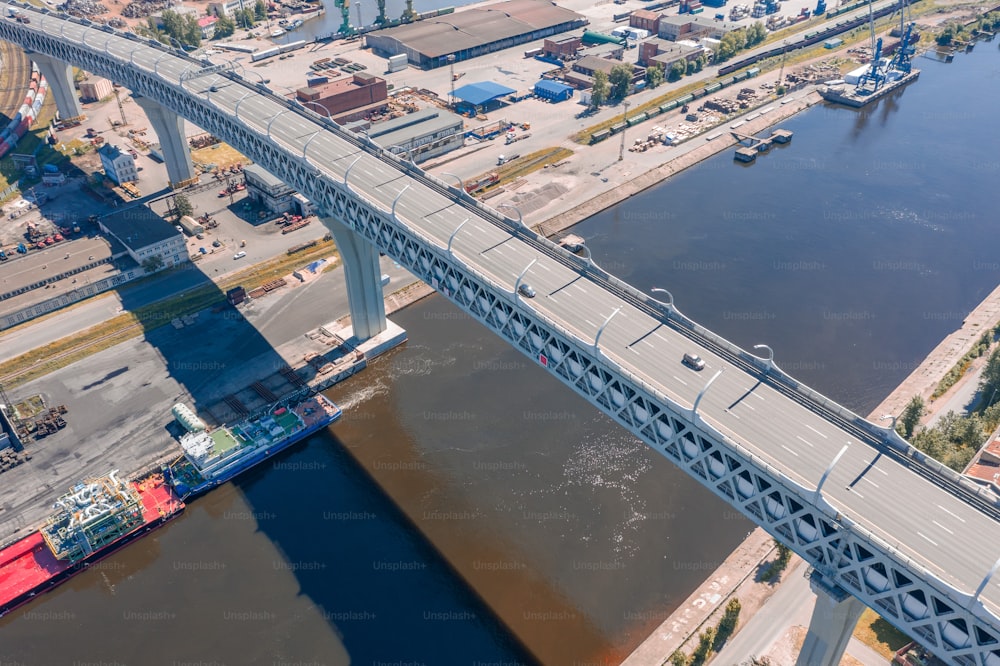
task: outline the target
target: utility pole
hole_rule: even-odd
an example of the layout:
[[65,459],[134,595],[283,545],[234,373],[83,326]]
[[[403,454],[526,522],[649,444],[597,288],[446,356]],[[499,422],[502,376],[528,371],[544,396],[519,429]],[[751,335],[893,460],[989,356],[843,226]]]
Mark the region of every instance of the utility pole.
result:
[[454,84],[455,80],[454,69],[455,55],[450,53],[447,57],[450,69],[450,89],[449,104],[450,108],[454,108],[455,101],[454,100],[454,91],[455,87]]
[[113,87],[113,91],[116,99],[117,105],[121,115],[122,122],[122,126],[126,126],[128,124],[120,97],[120,93],[118,87]]
[[621,138],[620,149],[619,153],[618,162],[623,161],[624,156],[625,144],[625,137],[627,126],[627,112],[630,104],[628,101],[624,101],[624,121],[626,125],[626,128],[623,128]]

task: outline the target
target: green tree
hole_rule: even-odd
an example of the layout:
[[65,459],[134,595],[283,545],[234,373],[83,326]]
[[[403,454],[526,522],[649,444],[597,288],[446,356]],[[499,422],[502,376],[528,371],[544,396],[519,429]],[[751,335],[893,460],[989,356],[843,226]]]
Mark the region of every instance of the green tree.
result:
[[925,404],[921,396],[917,395],[911,399],[904,409],[896,425],[897,431],[905,438],[911,438],[925,411]]
[[914,435],[911,440],[911,444],[919,450],[937,460],[942,461],[945,457],[951,447],[949,442],[943,431],[937,428],[929,428],[921,430]]
[[233,12],[235,22],[239,26],[249,30],[255,26],[255,15],[252,9],[238,9]]
[[711,654],[715,638],[716,632],[715,628],[710,626],[705,629],[699,636],[699,642],[692,656],[691,663],[692,666],[700,666],[706,662]]
[[763,42],[766,38],[767,34],[767,30],[765,26],[761,21],[755,22],[747,29],[745,47],[749,48]]
[[154,255],[144,260],[141,264],[142,268],[147,272],[152,273],[162,269],[164,265],[163,259],[159,255]]
[[671,666],[686,666],[688,662],[687,657],[679,650],[675,650],[670,657],[670,662]]
[[213,34],[216,39],[228,37],[234,34],[236,26],[233,20],[224,14],[223,16],[218,17]]
[[758,657],[754,655],[751,655],[750,659],[742,663],[741,666],[772,666],[772,663],[769,657],[765,656]]
[[182,194],[179,194],[174,197],[174,209],[178,218],[185,216],[189,216],[193,214],[194,210],[193,206],[187,196]]
[[261,21],[266,20],[267,16],[266,10],[266,6],[263,0],[257,0],[254,6],[253,13],[254,11],[254,17],[257,21]]
[[998,395],[1000,395],[1000,347],[999,347],[991,353],[986,364],[980,376],[979,390],[983,397],[984,401],[984,407],[988,408],[996,403]]
[[591,91],[592,95],[591,100],[591,106],[596,109],[607,102],[609,95],[610,89],[608,77],[603,71],[595,71],[593,79],[593,83]]
[[646,77],[647,84],[650,89],[656,88],[664,82],[664,66],[661,64],[651,65],[647,70]]
[[631,86],[632,72],[632,68],[630,64],[622,63],[613,66],[608,77],[608,82],[610,86],[610,98],[616,100],[623,100],[628,94]]
[[713,648],[716,653],[722,647],[735,630],[737,626],[741,609],[741,604],[738,598],[733,597],[727,604],[724,614],[718,625],[717,632]]
[[683,77],[686,72],[686,65],[683,60],[679,60],[672,63],[668,76],[670,82],[676,81]]
[[182,43],[196,48],[201,45],[201,30],[198,24],[198,19],[194,16],[189,14],[184,16],[182,31],[182,36],[177,38]]
[[780,84],[776,86],[775,90],[776,96],[780,96],[784,95],[787,91],[785,84]]

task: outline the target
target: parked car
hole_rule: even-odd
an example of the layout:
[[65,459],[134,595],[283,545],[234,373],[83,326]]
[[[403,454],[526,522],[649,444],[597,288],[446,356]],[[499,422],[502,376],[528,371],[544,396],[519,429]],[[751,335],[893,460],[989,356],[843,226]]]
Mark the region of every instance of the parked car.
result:
[[246,256],[246,252],[244,251],[240,251],[233,256],[233,259],[236,260],[240,259]]

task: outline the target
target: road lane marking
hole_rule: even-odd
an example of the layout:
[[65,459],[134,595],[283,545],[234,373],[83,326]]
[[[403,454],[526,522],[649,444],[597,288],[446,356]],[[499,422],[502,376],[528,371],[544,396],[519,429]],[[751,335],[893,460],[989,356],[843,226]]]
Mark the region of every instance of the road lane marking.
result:
[[755,392],[754,392],[750,394],[762,401],[766,400],[764,398],[764,397]]
[[586,319],[584,319],[584,322],[589,325],[592,326],[597,326],[594,323]]
[[752,411],[756,411],[754,407],[748,404],[744,404],[744,406],[748,409]]
[[797,457],[800,455],[792,449],[782,444],[782,448],[791,453]]
[[884,470],[874,466],[874,459],[870,461],[864,461],[865,464],[875,471],[879,472],[885,476],[888,476],[888,473]]
[[800,436],[796,436],[798,440],[799,440],[803,442],[811,447],[815,447],[812,443]]
[[811,430],[815,433],[825,438],[829,437],[825,434],[814,428],[806,423],[806,427]]
[[879,487],[876,483],[872,481],[866,476],[865,478],[864,476],[864,480],[876,488],[880,488]]
[[740,420],[740,417],[731,411],[730,410],[726,410],[727,413],[738,420]]
[[864,495],[859,492],[854,488],[848,486],[847,489],[857,495],[860,498],[865,500]]
[[963,523],[967,521],[963,518],[962,518],[939,504],[938,506],[941,510]]
[[936,521],[932,520],[931,522],[950,534],[954,535],[954,532],[950,529],[941,524]]
[[917,534],[935,546],[939,545],[934,541],[925,535],[918,531]]
[[686,382],[675,375],[672,375],[674,378],[676,380],[682,384],[683,385],[687,386],[687,382]]
[[540,268],[545,270],[548,272],[552,272],[552,270],[550,267],[543,263],[544,264],[535,264]]

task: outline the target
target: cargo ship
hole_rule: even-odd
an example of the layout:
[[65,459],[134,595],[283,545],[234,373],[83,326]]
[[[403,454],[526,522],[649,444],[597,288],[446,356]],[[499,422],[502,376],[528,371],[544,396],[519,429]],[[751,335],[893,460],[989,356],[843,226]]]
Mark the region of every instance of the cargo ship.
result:
[[41,528],[0,551],[0,617],[46,592],[127,544],[170,520],[183,510],[184,504],[160,472],[134,481],[119,480],[116,470],[104,476],[77,484],[55,502],[56,512],[49,516]]
[[341,415],[341,410],[336,404],[319,393],[305,398],[294,398],[274,403],[234,425],[210,429],[186,405],[178,403],[172,410],[175,417],[187,432],[179,438],[184,455],[164,468],[164,474],[181,497],[185,499],[205,492],[231,479],[337,420]]

